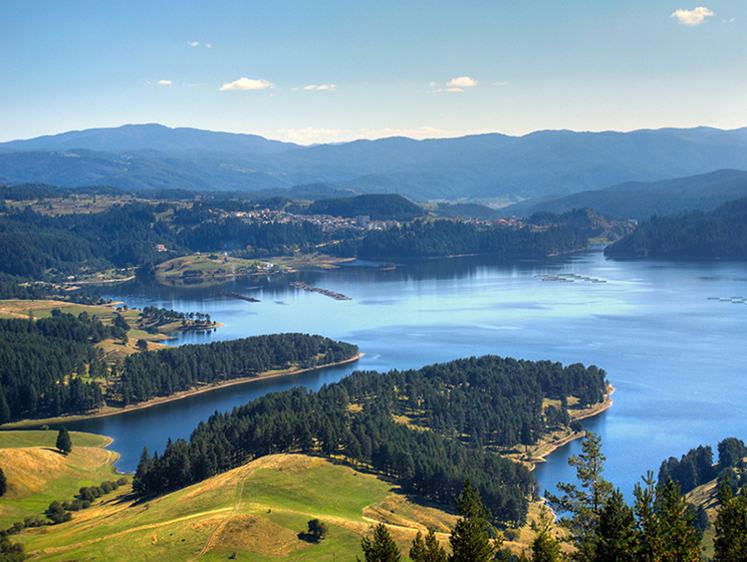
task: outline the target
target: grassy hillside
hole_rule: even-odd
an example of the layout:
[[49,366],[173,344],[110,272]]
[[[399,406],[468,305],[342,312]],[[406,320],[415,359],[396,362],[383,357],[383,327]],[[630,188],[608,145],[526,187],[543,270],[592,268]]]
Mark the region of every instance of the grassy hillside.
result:
[[[77,560],[136,561],[226,560],[235,554],[236,559],[260,561],[293,560],[348,560],[361,555],[360,540],[379,522],[386,523],[405,556],[417,531],[434,527],[442,544],[448,548],[448,536],[457,516],[416,502],[402,494],[387,481],[317,457],[283,454],[268,456],[175,493],[137,502],[128,484],[105,496],[88,509],[74,513],[73,520],[59,525],[27,529],[11,538],[24,544],[27,553],[40,562]],[[101,436],[73,433],[74,451],[66,458],[53,449],[56,432],[49,431],[0,432],[0,463],[11,487],[0,503],[0,523],[6,528],[26,514],[41,515],[53,499],[71,498],[82,487],[115,477],[112,466],[117,454],[102,448],[109,441]],[[330,528],[326,539],[317,544],[303,539],[309,520],[318,518]],[[515,538],[525,544],[531,539],[527,527]],[[506,546],[519,547],[519,543],[506,542]]]
[[62,455],[55,447],[57,431],[18,431],[0,432],[0,465],[7,479],[8,489],[0,502],[0,528],[5,529],[26,517],[41,516],[53,500],[71,500],[81,487],[99,485],[102,481],[118,479],[112,466],[118,457],[117,453],[102,448],[111,443],[110,439],[102,436],[72,432],[73,451],[67,456]]
[[[238,559],[265,560],[322,560],[349,559],[360,552],[360,540],[377,520],[390,524],[393,535],[406,552],[417,530],[432,526],[445,533],[454,523],[454,516],[430,508],[414,505],[393,491],[388,483],[322,459],[296,455],[276,455],[267,457],[178,492],[139,504],[128,496],[120,494],[75,515],[73,521],[55,526],[24,531],[19,538],[37,561],[60,561],[74,559],[103,560],[225,560],[235,552]],[[316,545],[299,537],[307,528],[308,521],[316,517],[329,526],[328,538]],[[447,543],[447,534],[440,537]]]

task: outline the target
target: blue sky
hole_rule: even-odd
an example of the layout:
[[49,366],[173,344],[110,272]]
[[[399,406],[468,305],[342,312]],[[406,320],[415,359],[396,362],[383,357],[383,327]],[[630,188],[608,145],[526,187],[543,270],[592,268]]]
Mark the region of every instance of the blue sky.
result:
[[0,0],[0,141],[131,123],[150,123],[253,134],[305,144],[402,135],[420,139],[492,132],[519,135],[542,129],[601,130],[707,126],[729,129],[747,126],[747,4],[744,0],[646,1],[525,0],[399,1],[151,1]]

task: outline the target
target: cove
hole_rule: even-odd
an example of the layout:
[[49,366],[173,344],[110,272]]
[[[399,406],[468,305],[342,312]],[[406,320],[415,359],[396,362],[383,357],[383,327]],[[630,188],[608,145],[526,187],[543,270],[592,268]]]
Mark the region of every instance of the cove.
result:
[[[519,358],[590,364],[604,368],[615,389],[612,408],[583,424],[601,435],[607,461],[605,475],[630,499],[633,486],[648,469],[657,472],[662,461],[702,444],[714,447],[723,437],[743,437],[747,426],[745,377],[747,359],[742,351],[747,330],[747,288],[747,269],[744,262],[617,261],[606,258],[598,247],[575,255],[545,260],[500,261],[487,256],[406,262],[389,272],[355,262],[333,270],[305,271],[283,276],[234,280],[218,290],[257,298],[256,304],[220,295],[207,288],[180,289],[136,282],[108,288],[106,296],[136,307],[151,306],[206,313],[226,327],[204,334],[188,333],[171,342],[175,345],[230,339],[275,332],[315,333],[357,344],[365,355],[357,363],[288,377],[239,385],[121,415],[72,423],[67,428],[105,434],[115,439],[111,447],[122,455],[117,468],[132,472],[143,448],[163,452],[167,439],[188,438],[193,428],[215,411],[227,411],[265,393],[301,385],[313,390],[337,380],[356,369],[407,369],[458,358],[488,354]],[[574,480],[565,458],[581,449],[576,441],[551,454],[535,471],[542,490],[554,490],[556,482]],[[292,281],[350,296],[350,301],[337,301],[324,295],[290,287]]]

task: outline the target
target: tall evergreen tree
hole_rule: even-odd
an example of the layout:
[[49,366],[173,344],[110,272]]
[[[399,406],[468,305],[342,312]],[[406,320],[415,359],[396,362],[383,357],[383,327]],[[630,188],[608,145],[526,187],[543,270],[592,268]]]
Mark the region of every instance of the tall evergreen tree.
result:
[[543,504],[537,521],[532,523],[532,528],[536,534],[531,544],[532,556],[532,562],[559,562],[561,559],[561,550],[560,543],[555,537],[552,532],[552,518],[548,509]]
[[363,550],[365,562],[400,562],[401,557],[399,548],[391,536],[388,530],[384,524],[381,523],[375,527],[372,538],[364,537],[361,542],[361,546]]
[[490,536],[494,530],[489,521],[491,517],[490,512],[484,507],[478,490],[472,487],[471,481],[467,479],[464,484],[464,488],[456,501],[459,512],[463,517],[458,519],[450,537],[452,552],[448,562],[486,562],[493,559],[497,549],[501,546],[502,540],[491,541]]
[[554,511],[568,514],[560,518],[559,524],[570,531],[567,540],[577,548],[571,555],[572,559],[581,562],[592,562],[595,558],[595,552],[598,541],[597,532],[601,514],[613,491],[612,484],[602,477],[605,458],[601,451],[601,437],[588,431],[582,442],[582,453],[568,458],[568,464],[576,468],[576,475],[581,487],[574,484],[560,483],[556,485],[563,495],[545,494],[549,505]]
[[424,539],[421,531],[418,531],[409,551],[409,556],[413,562],[447,562],[447,556],[444,548],[441,547],[433,529],[431,527]]
[[714,523],[715,533],[713,562],[747,562],[747,497],[743,494],[734,496],[728,482],[724,481],[721,485],[718,495],[719,503],[718,513]]
[[622,494],[619,490],[615,490],[610,497],[600,515],[597,531],[597,542],[594,561],[599,562],[615,561],[620,562],[636,562],[636,543],[635,516],[633,511],[625,502]]
[[72,441],[67,429],[63,425],[59,431],[56,441],[56,448],[66,455],[72,451]]
[[644,562],[670,561],[675,562],[688,562],[700,560],[701,549],[700,544],[702,536],[694,524],[694,512],[689,509],[680,491],[680,487],[670,479],[663,485],[655,484],[653,472],[649,471],[644,480],[645,486],[636,485],[634,492],[636,500],[634,509],[638,520],[637,527],[637,560]]

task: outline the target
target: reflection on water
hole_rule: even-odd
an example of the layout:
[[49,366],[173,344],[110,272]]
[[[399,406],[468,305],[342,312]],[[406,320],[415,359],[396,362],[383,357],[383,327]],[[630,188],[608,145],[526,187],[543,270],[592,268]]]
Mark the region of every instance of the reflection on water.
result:
[[[747,331],[747,306],[708,300],[714,296],[728,298],[747,294],[745,263],[607,261],[598,249],[579,254],[554,260],[506,262],[484,257],[413,261],[387,272],[353,263],[335,270],[309,271],[258,279],[237,279],[221,286],[219,290],[254,297],[261,302],[252,303],[215,294],[208,288],[179,289],[135,282],[115,288],[107,296],[139,308],[147,305],[206,313],[226,326],[212,333],[180,335],[173,344],[204,342],[277,332],[317,333],[358,344],[365,355],[356,365],[297,377],[229,388],[147,410],[83,423],[79,427],[115,437],[113,448],[122,454],[120,469],[133,470],[143,446],[162,452],[167,438],[188,437],[195,425],[213,412],[228,410],[261,394],[299,384],[315,389],[356,369],[407,369],[463,357],[486,354],[599,365],[617,389],[611,410],[585,424],[602,435],[608,478],[629,495],[640,476],[670,456],[679,456],[700,444],[715,446],[725,436],[744,436],[747,419],[743,411],[747,390],[738,383],[747,365],[741,350]],[[564,454],[578,450],[578,442],[557,453],[536,471],[542,489],[553,489],[558,480],[569,480]],[[337,301],[320,294],[296,290],[289,285],[293,280],[350,296],[352,301]],[[543,276],[569,280],[564,282],[543,281]],[[606,280],[602,283],[587,282],[584,278]]]

